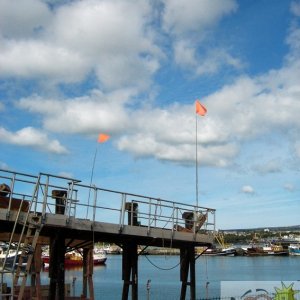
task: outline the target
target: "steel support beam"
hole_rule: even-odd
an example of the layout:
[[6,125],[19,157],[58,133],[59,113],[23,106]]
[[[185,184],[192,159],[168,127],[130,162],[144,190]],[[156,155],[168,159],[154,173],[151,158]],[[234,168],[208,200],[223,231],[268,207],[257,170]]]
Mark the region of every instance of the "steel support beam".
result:
[[132,300],[138,300],[138,264],[137,243],[135,242],[130,242],[123,245],[122,262],[122,275],[123,285],[122,300],[128,300],[129,288],[131,284],[131,290]]
[[190,298],[191,300],[195,300],[196,299],[195,270],[195,251],[194,246],[189,246],[185,247],[181,247],[180,250],[180,279],[182,283],[181,287],[181,291],[180,300],[185,300],[186,298],[186,292],[188,285],[190,288]]

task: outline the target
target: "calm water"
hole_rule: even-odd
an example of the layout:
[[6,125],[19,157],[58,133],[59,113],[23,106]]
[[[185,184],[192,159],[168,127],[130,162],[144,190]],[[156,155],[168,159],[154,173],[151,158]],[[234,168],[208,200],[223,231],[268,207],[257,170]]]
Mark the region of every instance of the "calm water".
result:
[[[211,297],[220,297],[220,282],[225,280],[236,281],[240,280],[245,281],[253,280],[258,281],[295,281],[300,280],[300,257],[244,257],[240,256],[236,257],[217,257],[201,256],[196,263],[197,299]],[[179,256],[139,256],[139,299],[147,299],[147,280],[151,279],[150,290],[150,299],[158,300],[179,299],[181,285],[179,275]],[[94,268],[94,284],[96,299],[101,299],[110,300],[121,299],[122,289],[123,283],[121,277],[122,255],[110,255],[105,266],[98,266]],[[74,291],[77,297],[81,294],[82,281],[82,269],[70,269],[66,271],[66,282],[71,284],[76,276],[75,284],[71,287],[71,296]],[[42,284],[48,284],[48,272],[42,272]]]

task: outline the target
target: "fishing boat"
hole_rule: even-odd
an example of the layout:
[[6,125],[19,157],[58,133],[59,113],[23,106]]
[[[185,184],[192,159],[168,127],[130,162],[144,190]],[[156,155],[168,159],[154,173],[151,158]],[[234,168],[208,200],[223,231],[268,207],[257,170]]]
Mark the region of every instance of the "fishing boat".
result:
[[289,255],[296,256],[300,256],[300,244],[292,244],[288,246],[288,249]]
[[235,256],[237,255],[237,251],[235,247],[217,248],[216,247],[207,249],[206,248],[198,247],[197,252],[197,254],[203,255],[214,256]]
[[263,246],[263,248],[262,248],[266,255],[277,255],[281,256],[288,255],[288,251],[284,249],[282,245],[278,245],[270,243],[270,244]]
[[236,256],[237,254],[237,249],[233,245],[225,243],[225,240],[224,235],[222,232],[218,232],[214,234],[215,239],[219,245],[218,247],[211,249],[211,251],[205,252],[208,255],[228,256]]
[[[67,252],[65,255],[65,262],[64,260],[65,267],[74,266],[82,266],[83,264],[83,258],[82,253],[78,250],[74,250]],[[94,265],[103,265],[106,263],[107,257],[106,252],[101,249],[94,249],[93,257],[93,261]],[[49,266],[50,258],[49,253],[45,252],[42,255],[42,260],[45,267]]]

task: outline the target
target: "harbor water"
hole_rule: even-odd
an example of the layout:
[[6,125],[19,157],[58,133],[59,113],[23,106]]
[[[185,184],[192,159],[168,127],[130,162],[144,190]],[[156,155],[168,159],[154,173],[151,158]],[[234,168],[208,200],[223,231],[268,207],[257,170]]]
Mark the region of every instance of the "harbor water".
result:
[[[221,293],[220,286],[222,281],[263,281],[300,282],[300,257],[284,256],[270,256],[252,257],[238,256],[234,257],[224,256],[200,256],[196,262],[196,273],[197,299],[204,299],[220,297]],[[168,256],[160,255],[139,256],[139,276],[138,280],[139,290],[139,299],[167,300],[168,299],[179,299],[181,287],[179,263],[179,256],[175,255]],[[94,283],[95,299],[112,300],[121,299],[123,282],[121,269],[122,265],[122,255],[109,255],[105,266],[96,266],[94,269]],[[72,269],[67,269],[65,275],[65,282],[71,284],[71,295],[80,296],[82,287],[82,268]],[[42,284],[48,284],[48,274],[46,270],[42,274]],[[300,299],[300,293],[298,293],[294,299]],[[189,299],[188,287],[186,299]]]

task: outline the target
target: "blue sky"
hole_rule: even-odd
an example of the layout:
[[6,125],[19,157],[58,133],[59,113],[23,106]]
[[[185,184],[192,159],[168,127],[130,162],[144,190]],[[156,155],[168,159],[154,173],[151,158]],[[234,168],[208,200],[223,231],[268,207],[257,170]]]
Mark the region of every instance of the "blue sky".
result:
[[[300,202],[299,195],[300,144],[299,140],[300,118],[300,1],[175,0],[138,1],[112,0],[61,1],[41,0],[0,0],[0,168],[35,174],[43,172],[68,176],[90,183],[93,158],[97,147],[97,154],[93,181],[97,186],[192,204],[196,202],[195,125],[197,119],[199,205],[216,209],[217,229],[299,225]],[[205,117],[196,118],[194,102],[198,98],[208,111]],[[112,137],[105,144],[97,144],[98,133],[107,133]]]

